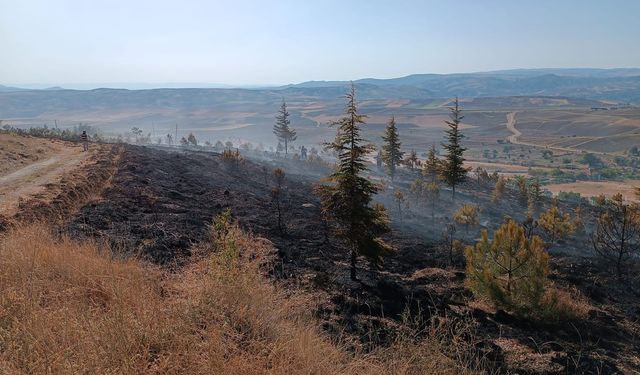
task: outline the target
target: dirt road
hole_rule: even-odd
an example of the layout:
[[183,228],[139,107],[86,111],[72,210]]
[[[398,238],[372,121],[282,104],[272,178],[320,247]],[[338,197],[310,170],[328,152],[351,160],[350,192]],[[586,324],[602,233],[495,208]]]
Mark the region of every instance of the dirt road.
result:
[[518,138],[523,134],[515,128],[516,121],[515,117],[516,117],[517,112],[511,112],[506,115],[507,119],[507,129],[513,134],[508,137],[509,142],[515,144],[521,144],[523,143],[519,143]]
[[36,196],[37,197],[45,195],[47,191],[47,185],[58,182],[64,174],[80,166],[91,154],[83,152],[81,147],[70,146],[61,149],[53,156],[45,160],[30,164],[1,177],[0,178],[0,214],[7,215],[12,215],[15,211],[21,199],[25,199]]
[[[529,142],[525,142],[518,140],[523,134],[515,127],[517,123],[516,117],[517,113],[515,111],[507,114],[506,116],[507,120],[506,127],[512,134],[507,138],[509,142],[513,144],[534,147],[543,147],[547,149],[551,150],[574,153],[580,153],[586,150],[581,150],[573,148],[561,147],[549,145],[539,144]],[[602,152],[590,150],[588,152],[601,155],[606,155],[606,152]]]

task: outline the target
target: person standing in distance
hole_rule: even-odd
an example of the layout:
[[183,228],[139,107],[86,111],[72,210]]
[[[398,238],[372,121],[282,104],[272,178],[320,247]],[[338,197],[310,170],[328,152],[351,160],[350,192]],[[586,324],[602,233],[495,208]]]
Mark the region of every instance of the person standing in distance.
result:
[[83,150],[84,152],[88,151],[89,147],[89,138],[86,132],[87,131],[82,131],[82,133],[80,137],[83,145]]

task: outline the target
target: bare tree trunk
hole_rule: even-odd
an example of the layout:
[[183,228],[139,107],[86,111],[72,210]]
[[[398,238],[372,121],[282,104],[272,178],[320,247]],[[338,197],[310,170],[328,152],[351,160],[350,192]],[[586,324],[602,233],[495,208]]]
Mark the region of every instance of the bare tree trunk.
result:
[[280,198],[278,195],[277,200],[277,205],[278,223],[278,228],[281,234],[283,233],[282,226],[281,213]]
[[350,269],[350,276],[351,280],[355,281],[357,280],[356,269],[356,253],[355,249],[352,248],[351,250]]
[[435,199],[432,198],[432,208],[431,212],[432,220],[432,230],[435,226]]

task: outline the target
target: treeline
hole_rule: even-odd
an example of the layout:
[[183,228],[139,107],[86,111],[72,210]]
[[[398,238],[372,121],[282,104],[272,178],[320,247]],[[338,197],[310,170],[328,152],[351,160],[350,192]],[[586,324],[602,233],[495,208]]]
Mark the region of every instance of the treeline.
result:
[[70,128],[49,127],[46,125],[39,127],[19,128],[5,124],[0,128],[0,132],[6,134],[11,134],[23,136],[28,136],[44,138],[58,139],[68,141],[79,141],[82,133],[84,130],[94,141],[100,141],[105,140],[99,129],[88,124],[80,123]]

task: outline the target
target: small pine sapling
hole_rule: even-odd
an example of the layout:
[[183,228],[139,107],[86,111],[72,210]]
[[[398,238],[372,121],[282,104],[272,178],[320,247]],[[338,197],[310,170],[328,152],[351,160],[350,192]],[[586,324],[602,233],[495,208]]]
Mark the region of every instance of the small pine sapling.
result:
[[404,195],[401,190],[397,189],[394,192],[394,200],[396,203],[398,209],[398,213],[401,223],[402,221],[402,205],[405,201],[405,199]]
[[470,204],[465,204],[457,210],[454,215],[453,218],[455,222],[461,225],[464,225],[466,229],[466,233],[468,234],[470,226],[474,226],[479,224],[478,209],[478,205]]
[[497,180],[495,184],[495,186],[492,193],[492,201],[493,203],[497,203],[501,201],[504,195],[506,189],[506,185],[507,181],[504,177],[500,176]]
[[555,204],[548,210],[540,215],[538,222],[539,228],[546,234],[550,241],[550,244],[554,244],[558,241],[574,233],[575,230],[574,223],[571,219],[570,215],[561,211]]
[[466,285],[476,294],[487,297],[499,307],[515,309],[516,311],[525,315],[532,315],[541,309],[547,283],[549,256],[544,248],[544,242],[537,236],[533,236],[530,240],[525,234],[524,229],[515,222],[510,219],[494,232],[493,239],[489,239],[487,230],[482,230],[481,239],[475,246],[469,246],[464,250],[467,263],[466,275]]

